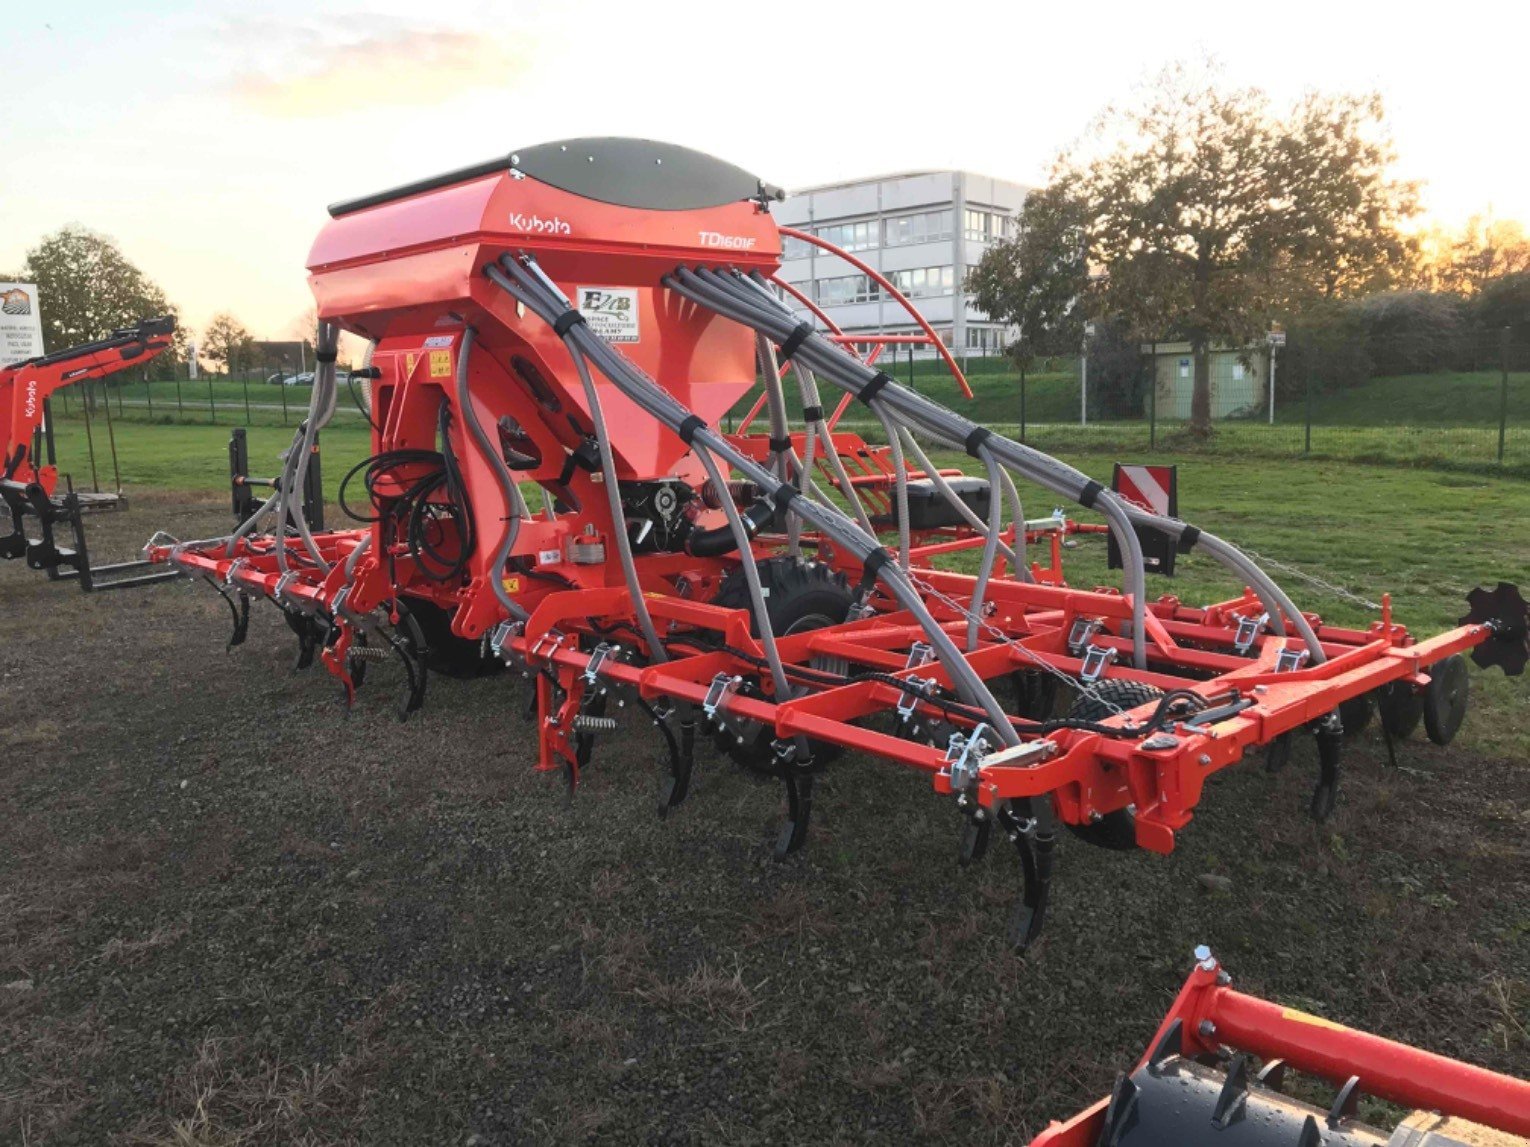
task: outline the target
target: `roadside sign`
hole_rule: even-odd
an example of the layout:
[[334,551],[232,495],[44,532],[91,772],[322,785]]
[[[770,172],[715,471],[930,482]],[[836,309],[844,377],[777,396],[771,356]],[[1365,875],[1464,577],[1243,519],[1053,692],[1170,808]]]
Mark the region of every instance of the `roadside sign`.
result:
[[1286,344],[1286,333],[1283,329],[1275,328],[1269,332],[1268,339],[1271,346],[1278,347],[1284,347]]
[[0,366],[42,356],[45,352],[43,338],[37,287],[32,283],[0,282]]
[[189,380],[193,381],[197,380],[198,374],[198,359],[197,361],[198,348],[195,340],[188,343],[187,351],[188,375]]

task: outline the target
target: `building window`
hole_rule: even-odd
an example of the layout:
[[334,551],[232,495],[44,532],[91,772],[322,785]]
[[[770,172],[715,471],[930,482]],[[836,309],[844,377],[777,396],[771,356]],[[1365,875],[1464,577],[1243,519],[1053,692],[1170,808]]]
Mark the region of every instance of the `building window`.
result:
[[887,276],[893,284],[901,293],[910,298],[916,298],[951,294],[954,289],[954,269],[950,266],[921,268],[893,272]]
[[828,242],[848,251],[871,249],[880,246],[880,238],[878,221],[873,219],[847,223],[829,225],[818,228],[815,233]]
[[998,352],[1003,351],[1008,342],[1003,328],[969,325],[966,329],[966,345],[968,350],[979,350],[985,352]]
[[969,208],[965,210],[964,233],[966,238],[981,242],[998,242],[1004,238],[1007,231],[1008,217],[1001,213],[981,209]]
[[783,236],[782,253],[783,260],[789,260],[808,257],[812,254],[814,249],[813,245],[804,240],[789,236]]
[[885,220],[885,245],[889,247],[949,240],[952,235],[952,210],[946,209],[892,217]]
[[819,279],[816,283],[816,298],[820,306],[853,304],[877,301],[879,294],[878,287],[864,274]]

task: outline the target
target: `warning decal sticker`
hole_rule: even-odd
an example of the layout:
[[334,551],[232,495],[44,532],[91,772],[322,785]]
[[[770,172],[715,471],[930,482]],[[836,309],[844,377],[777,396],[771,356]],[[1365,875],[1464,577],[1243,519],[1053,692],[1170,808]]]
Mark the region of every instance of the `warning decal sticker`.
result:
[[640,338],[638,292],[636,288],[580,287],[577,293],[577,306],[596,335],[611,343],[636,343]]
[[452,372],[451,355],[450,351],[438,350],[430,350],[429,355],[430,378],[443,378],[450,377]]

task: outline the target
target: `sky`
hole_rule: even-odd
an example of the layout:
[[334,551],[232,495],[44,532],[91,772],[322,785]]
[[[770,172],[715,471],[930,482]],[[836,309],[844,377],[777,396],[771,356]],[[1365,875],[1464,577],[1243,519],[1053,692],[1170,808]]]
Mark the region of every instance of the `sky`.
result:
[[957,167],[1034,184],[1107,103],[1129,102],[1140,85],[1173,61],[1216,60],[1230,84],[1259,86],[1284,103],[1309,90],[1381,92],[1400,157],[1398,174],[1423,181],[1424,208],[1446,226],[1480,212],[1530,223],[1530,149],[1515,139],[1528,100],[1517,58],[1530,34],[1530,3],[1373,6],[1339,0],[1266,6],[1169,0],[1089,5],[1009,3],[683,3],[583,0],[554,3],[220,3],[155,0],[51,3],[10,6],[0,21],[0,72],[9,91],[0,148],[0,275],[11,273],[42,236],[73,222],[111,236],[200,329],[216,311],[232,310],[258,338],[287,338],[311,303],[303,263],[329,203],[497,156],[536,142],[582,136],[627,135],[666,140],[715,154],[788,188],[897,170]]

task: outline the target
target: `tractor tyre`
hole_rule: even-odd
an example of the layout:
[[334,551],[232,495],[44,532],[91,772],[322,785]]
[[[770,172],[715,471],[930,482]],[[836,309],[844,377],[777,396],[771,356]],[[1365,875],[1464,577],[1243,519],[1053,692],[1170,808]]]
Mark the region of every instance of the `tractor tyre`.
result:
[[[1103,680],[1092,686],[1093,694],[1081,693],[1075,698],[1066,716],[1073,720],[1099,721],[1115,715],[1109,703],[1122,710],[1132,709],[1163,696],[1163,691],[1148,684],[1126,680]],[[1099,847],[1120,851],[1136,849],[1135,816],[1129,809],[1119,809],[1105,814],[1098,821],[1084,825],[1066,824],[1069,831],[1085,842]]]
[[[772,631],[778,639],[845,622],[854,596],[846,578],[822,563],[783,556],[760,561],[758,567],[766,613]],[[775,730],[751,721],[741,736],[720,730],[716,737],[717,747],[749,771],[766,776],[779,776],[781,771],[773,750]],[[735,568],[725,576],[711,604],[726,608],[747,610],[751,616],[751,632],[757,636],[761,630],[743,568]],[[813,740],[810,744],[816,764],[823,764],[843,753],[843,747]]]

